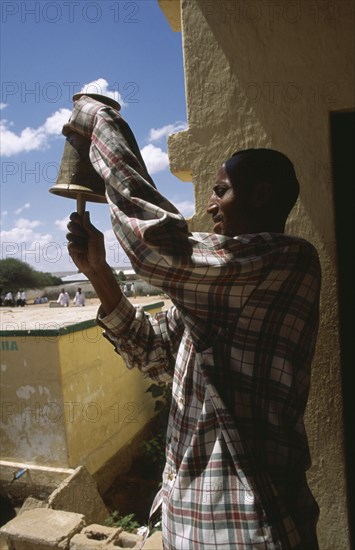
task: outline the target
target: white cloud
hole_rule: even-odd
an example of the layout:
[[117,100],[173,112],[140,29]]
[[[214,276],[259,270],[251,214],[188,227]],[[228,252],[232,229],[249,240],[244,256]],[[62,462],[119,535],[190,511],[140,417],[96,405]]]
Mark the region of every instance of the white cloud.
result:
[[[49,137],[61,134],[63,125],[68,121],[71,115],[71,110],[66,108],[61,108],[48,117],[42,125],[36,128],[28,127],[17,133],[12,130],[13,123],[5,119],[0,122],[0,136],[2,153],[5,158],[19,153],[45,149],[49,147]],[[127,105],[123,100],[118,90],[110,90],[108,82],[102,78],[98,79],[84,85],[81,91],[87,93],[94,93],[111,97],[120,103],[121,107],[125,107]],[[1,102],[0,109],[6,108],[7,104]]]
[[162,149],[151,144],[147,144],[141,151],[141,153],[149,173],[153,174],[166,169],[169,165],[168,154],[162,150]]
[[21,207],[14,211],[15,215],[21,214],[20,213],[24,210],[30,208],[31,204],[28,202],[26,203]]
[[38,129],[26,128],[19,134],[17,134],[9,129],[10,124],[6,119],[0,122],[0,134],[2,154],[6,157],[14,155],[22,152],[26,152],[40,149],[45,147],[45,134]]
[[87,93],[103,95],[112,98],[118,102],[121,106],[122,109],[127,106],[118,90],[109,90],[109,83],[103,78],[99,78],[84,85],[81,90],[82,93]]
[[149,141],[158,141],[162,139],[163,137],[167,137],[168,135],[176,133],[183,130],[186,130],[187,126],[186,122],[181,122],[179,121],[172,124],[169,124],[163,127],[159,128],[153,128],[150,130],[149,137]]
[[0,103],[0,110],[2,110],[8,106],[8,104],[1,102]]
[[193,202],[189,201],[182,201],[178,202],[174,202],[174,204],[178,210],[182,213],[184,217],[189,217],[193,215],[195,211],[195,205]]
[[57,111],[47,118],[42,128],[43,128],[46,134],[61,134],[63,125],[67,123],[71,115],[71,110],[64,108],[62,108]]
[[73,269],[73,264],[69,259],[64,238],[59,241],[54,239],[53,235],[49,233],[43,233],[38,229],[42,225],[40,221],[36,220],[31,221],[24,218],[16,220],[13,227],[9,230],[0,232],[1,248],[1,256],[3,259],[8,258],[16,258],[31,265],[36,270],[48,272],[63,270]]
[[[162,171],[168,168],[169,164],[168,154],[161,148],[151,143],[150,143],[141,149],[141,153],[149,171],[152,174]],[[174,123],[166,125],[160,128],[152,128],[149,133],[148,140],[150,142],[156,142],[171,134],[187,129],[187,123],[178,121]]]
[[69,221],[69,217],[67,216],[62,219],[54,221],[55,226],[59,228],[60,231],[67,232],[67,225]]
[[[7,231],[1,231],[2,252],[4,252],[4,244],[6,250],[17,249],[21,248],[20,244],[27,245],[34,245],[39,243],[43,245],[47,243],[51,240],[52,236],[48,233],[42,234],[34,229],[42,225],[40,221],[35,220],[31,221],[21,217],[20,219],[16,220],[13,228]],[[30,250],[31,246],[27,249]]]
[[18,154],[18,153],[44,149],[48,147],[48,136],[61,134],[62,127],[68,120],[71,114],[69,109],[62,108],[57,111],[47,118],[43,125],[36,128],[27,127],[18,134],[9,129],[13,125],[4,119],[0,124],[0,134],[2,154],[6,157]]
[[13,228],[8,231],[2,231],[1,234],[2,239],[6,239],[12,241],[16,241],[16,239],[19,241],[28,241],[33,235],[33,229],[41,225],[41,221],[31,221],[25,218],[21,218],[16,220]]

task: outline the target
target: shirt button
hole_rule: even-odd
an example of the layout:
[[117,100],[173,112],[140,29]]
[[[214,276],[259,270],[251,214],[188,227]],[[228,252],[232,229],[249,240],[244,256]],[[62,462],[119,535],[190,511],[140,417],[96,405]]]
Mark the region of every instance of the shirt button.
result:
[[186,404],[185,403],[185,401],[183,397],[181,395],[178,399],[178,402],[182,405]]

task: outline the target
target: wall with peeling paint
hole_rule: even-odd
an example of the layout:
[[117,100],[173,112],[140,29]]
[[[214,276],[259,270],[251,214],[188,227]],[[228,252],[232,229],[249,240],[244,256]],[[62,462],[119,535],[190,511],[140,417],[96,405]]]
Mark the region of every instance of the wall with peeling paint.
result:
[[[73,468],[83,464],[91,474],[96,472],[143,429],[155,415],[154,402],[150,393],[144,393],[152,381],[144,378],[137,369],[128,370],[112,346],[102,335],[102,330],[92,321],[74,324],[55,330],[1,331],[1,424],[0,450],[2,461],[16,462],[37,465],[44,467]],[[162,302],[149,306],[149,312],[153,314],[161,308]]]

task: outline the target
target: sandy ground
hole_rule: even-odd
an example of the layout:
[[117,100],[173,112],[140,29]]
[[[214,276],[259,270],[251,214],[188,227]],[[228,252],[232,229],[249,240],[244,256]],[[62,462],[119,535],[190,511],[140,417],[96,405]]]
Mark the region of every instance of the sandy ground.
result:
[[[98,299],[87,299],[85,307],[76,307],[72,305],[68,307],[52,307],[48,304],[28,305],[24,307],[0,307],[0,330],[4,331],[9,330],[40,330],[60,328],[96,318],[96,314],[100,303]],[[130,300],[133,304],[153,304],[159,302],[164,302],[162,309],[170,307],[171,301],[164,296],[150,296],[130,298]]]

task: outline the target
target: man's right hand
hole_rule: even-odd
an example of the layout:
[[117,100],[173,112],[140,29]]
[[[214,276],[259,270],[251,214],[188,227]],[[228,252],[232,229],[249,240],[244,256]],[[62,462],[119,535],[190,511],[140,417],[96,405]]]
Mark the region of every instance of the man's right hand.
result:
[[85,212],[81,217],[76,211],[70,215],[70,221],[67,226],[69,231],[67,235],[69,254],[80,271],[86,275],[89,279],[94,276],[99,274],[103,269],[107,268],[105,247],[103,234],[91,224],[90,219],[89,212]]

